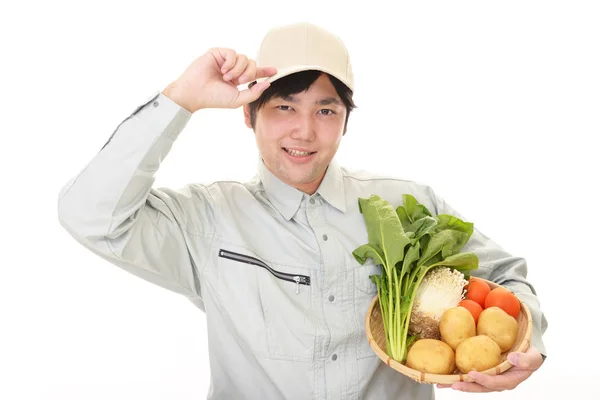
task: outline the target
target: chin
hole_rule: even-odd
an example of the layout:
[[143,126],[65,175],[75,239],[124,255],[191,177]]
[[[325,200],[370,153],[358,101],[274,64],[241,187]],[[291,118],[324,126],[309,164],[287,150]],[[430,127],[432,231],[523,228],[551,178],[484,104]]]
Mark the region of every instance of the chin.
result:
[[[313,161],[305,164],[294,164],[288,163],[286,159],[284,157],[280,158],[275,158],[271,160],[275,161],[271,164],[274,168],[271,169],[273,173],[281,179],[292,185],[306,185],[312,183],[317,180],[323,175],[324,169],[319,167],[323,164],[318,160],[311,160]],[[268,166],[271,163],[267,163]]]

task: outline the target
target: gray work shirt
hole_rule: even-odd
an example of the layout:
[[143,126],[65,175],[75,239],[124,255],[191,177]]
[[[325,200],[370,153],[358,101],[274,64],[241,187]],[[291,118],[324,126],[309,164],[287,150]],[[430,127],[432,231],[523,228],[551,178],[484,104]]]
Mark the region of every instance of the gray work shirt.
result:
[[[366,340],[365,315],[378,289],[368,276],[381,271],[370,259],[363,267],[355,260],[351,251],[368,242],[364,219],[358,208],[358,198],[377,194],[395,206],[401,205],[403,193],[412,194],[433,213],[457,214],[429,187],[414,182],[349,170],[332,161],[317,192],[309,196],[282,182],[259,161],[257,177],[246,183],[225,181],[208,184],[191,184],[179,190],[153,187],[155,173],[191,117],[190,113],[159,92],[143,103],[119,125],[108,142],[81,172],[65,185],[59,196],[58,212],[61,224],[81,244],[108,261],[148,281],[185,296],[206,313],[211,374],[210,399],[430,399],[434,397],[432,385],[416,383],[390,368],[377,357]],[[532,345],[545,354],[542,338],[546,323],[533,288],[526,280],[526,263],[522,258],[514,257],[476,230],[463,251],[474,251],[480,258],[480,267],[473,274],[509,287],[530,307],[534,324]]]

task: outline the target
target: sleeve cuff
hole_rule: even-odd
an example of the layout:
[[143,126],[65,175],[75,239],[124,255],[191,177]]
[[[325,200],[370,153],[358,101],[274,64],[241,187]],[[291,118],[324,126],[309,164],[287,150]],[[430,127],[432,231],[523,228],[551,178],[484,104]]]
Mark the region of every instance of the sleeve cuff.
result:
[[101,151],[112,141],[123,124],[131,118],[136,117],[143,125],[148,126],[152,132],[157,128],[159,129],[159,135],[166,137],[173,141],[179,136],[193,114],[179,105],[159,91],[155,93],[144,102],[135,108],[117,127],[103,146]]
[[192,113],[179,105],[161,92],[157,92],[144,103],[134,110],[133,115],[140,119],[149,126],[156,127],[163,127],[163,135],[174,141],[183,130],[191,118]]

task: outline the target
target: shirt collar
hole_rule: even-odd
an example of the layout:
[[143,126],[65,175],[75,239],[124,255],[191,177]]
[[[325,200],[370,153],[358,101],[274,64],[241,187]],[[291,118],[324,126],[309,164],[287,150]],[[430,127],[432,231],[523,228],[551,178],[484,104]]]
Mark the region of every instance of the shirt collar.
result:
[[[259,178],[262,183],[268,198],[275,208],[288,220],[294,216],[299,208],[305,193],[283,182],[268,169],[261,158],[259,156],[258,165]],[[322,198],[334,207],[342,212],[346,212],[346,206],[341,168],[335,160],[332,160],[320,185],[317,192]]]
[[323,180],[320,185],[317,191],[323,198],[326,201],[341,212],[346,212],[346,204],[343,180],[342,171],[340,166],[334,158],[330,163]]

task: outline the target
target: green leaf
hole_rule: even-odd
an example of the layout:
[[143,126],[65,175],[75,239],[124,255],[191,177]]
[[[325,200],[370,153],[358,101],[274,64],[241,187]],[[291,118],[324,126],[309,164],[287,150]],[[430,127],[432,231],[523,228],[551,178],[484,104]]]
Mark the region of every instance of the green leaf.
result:
[[433,233],[436,228],[438,223],[437,219],[429,216],[424,216],[424,217],[414,222],[410,225],[406,231],[412,233],[414,232],[414,236],[412,238],[413,243],[418,240],[426,234]]
[[[382,265],[386,268],[392,268],[404,259],[405,248],[410,242],[394,209],[388,202],[376,195],[372,195],[367,199],[359,198],[359,208],[364,217],[368,235],[369,244],[375,251],[364,252],[358,255],[366,255],[371,256],[378,255]],[[379,263],[377,262],[374,257],[374,262]]]
[[441,214],[436,217],[437,221],[437,230],[440,231],[448,229],[459,231],[468,234],[467,239],[468,240],[472,234],[474,229],[474,224],[472,223],[463,221],[458,217],[447,214]]
[[400,220],[404,230],[407,230],[411,224],[411,222],[408,217],[407,213],[404,207],[402,206],[398,206],[396,210],[396,212]]
[[409,220],[413,223],[418,220],[426,216],[432,216],[429,210],[422,204],[418,203],[415,197],[409,194],[404,194],[402,197],[404,206]]
[[421,249],[426,249],[428,246],[428,244],[431,239],[431,233],[430,233],[422,236],[419,240]]
[[411,297],[406,295],[402,296],[401,297],[401,301],[400,312],[403,314],[405,314],[409,312],[411,304]]
[[443,260],[442,252],[440,252],[430,258],[425,262],[422,265],[428,266],[434,264]]
[[381,275],[370,275],[369,277],[371,281],[377,285],[377,287],[380,287],[381,285]]
[[402,197],[404,207],[409,220],[411,223],[415,221],[414,217],[413,219],[413,214],[414,214],[417,207],[418,202],[414,196],[408,194],[404,194]]
[[469,236],[467,233],[456,230],[445,229],[447,230],[440,231],[434,234],[429,241],[419,261],[419,265],[422,265],[441,252],[441,257],[444,258],[457,254],[468,240]]
[[470,276],[470,271],[474,270],[478,268],[479,261],[477,255],[471,252],[466,252],[462,253],[459,253],[451,256],[430,266],[431,267],[446,266],[457,270],[461,272],[465,275],[465,279],[469,280],[468,279]]
[[374,263],[377,265],[382,265],[386,263],[384,263],[383,254],[380,254],[377,249],[369,244],[365,244],[355,249],[352,253],[357,261],[362,265],[365,263],[368,258],[372,258]]
[[404,278],[405,274],[412,270],[412,264],[418,260],[420,256],[420,250],[421,250],[419,240],[414,245],[409,247],[404,258],[400,275],[400,279]]

